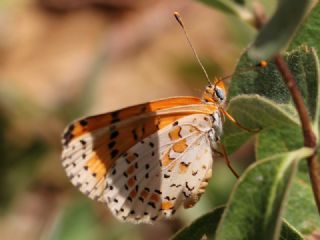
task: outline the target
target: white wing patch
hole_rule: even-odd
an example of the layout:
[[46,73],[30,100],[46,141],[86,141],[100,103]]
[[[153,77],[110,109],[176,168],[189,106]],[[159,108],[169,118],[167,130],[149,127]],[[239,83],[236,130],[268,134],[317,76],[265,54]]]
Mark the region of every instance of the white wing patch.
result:
[[212,128],[213,120],[210,116],[203,114],[194,114],[183,118],[151,135],[135,145],[131,148],[117,160],[108,172],[106,178],[106,191],[104,191],[104,200],[115,216],[121,220],[137,223],[141,222],[150,223],[162,217],[169,217],[175,213],[177,208],[182,204],[186,207],[191,207],[197,202],[206,185],[207,180],[211,175],[212,162],[213,160],[209,137],[209,133],[214,136],[216,131]]

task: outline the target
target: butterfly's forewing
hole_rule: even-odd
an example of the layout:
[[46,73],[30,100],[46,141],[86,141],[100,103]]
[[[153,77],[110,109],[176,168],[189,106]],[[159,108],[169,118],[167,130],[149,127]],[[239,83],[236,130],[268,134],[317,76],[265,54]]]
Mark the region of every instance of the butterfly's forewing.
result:
[[188,113],[166,114],[162,116],[157,116],[157,111],[162,111],[166,112],[170,109],[177,107],[180,109],[191,104],[199,104],[200,100],[198,98],[190,97],[181,98],[177,97],[138,105],[113,112],[85,118],[74,122],[67,127],[64,132],[62,141],[63,147],[62,159],[64,167],[71,182],[90,198],[103,201],[101,197],[104,190],[105,177],[109,169],[117,158],[140,140],[162,128],[176,119]]
[[[202,136],[199,141],[195,136],[203,131],[199,129],[185,136],[175,144],[168,134],[177,120],[200,113],[204,116],[216,111],[216,107],[202,104],[199,98],[191,97],[177,97],[156,101],[127,108],[114,112],[81,119],[71,124],[67,127],[63,136],[63,165],[72,183],[90,198],[107,202],[110,207],[116,215],[123,219],[129,217],[116,212],[130,209],[130,214],[136,218],[142,217],[134,212],[133,206],[137,205],[137,209],[146,209],[143,201],[140,205],[135,202],[130,205],[127,198],[132,199],[139,194],[154,200],[159,203],[163,201],[160,197],[151,192],[151,189],[139,189],[139,181],[144,185],[153,184],[157,181],[165,183],[167,176],[159,174],[166,171],[166,165],[169,158],[164,153],[175,147],[181,156],[188,152],[187,157],[195,152],[190,150],[191,146],[204,145]],[[121,210],[119,199],[109,200],[113,197],[122,195],[126,197],[123,201],[128,201],[123,206],[129,206]],[[149,182],[138,178],[148,175],[155,174],[155,178]],[[161,159],[163,167],[152,168],[151,164],[159,164]],[[183,139],[190,142],[188,148],[184,148]],[[136,191],[123,191],[130,187],[134,187]],[[148,207],[155,208],[150,201],[146,203]],[[188,124],[196,128],[198,122]],[[134,171],[136,177],[128,178]],[[149,138],[148,148],[144,142]],[[169,203],[163,208],[172,208]],[[178,132],[171,132],[174,138]],[[144,168],[139,168],[140,164],[144,164]],[[175,204],[182,200],[176,199]],[[166,189],[168,184],[163,185]],[[134,166],[130,162],[135,162]]]

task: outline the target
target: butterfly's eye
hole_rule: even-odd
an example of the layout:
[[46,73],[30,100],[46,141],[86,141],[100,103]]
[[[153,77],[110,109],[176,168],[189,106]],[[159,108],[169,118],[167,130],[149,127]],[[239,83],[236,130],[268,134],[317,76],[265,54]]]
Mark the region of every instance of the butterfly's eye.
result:
[[224,101],[225,99],[225,95],[223,90],[217,86],[216,86],[214,90],[215,92],[215,94],[220,101]]

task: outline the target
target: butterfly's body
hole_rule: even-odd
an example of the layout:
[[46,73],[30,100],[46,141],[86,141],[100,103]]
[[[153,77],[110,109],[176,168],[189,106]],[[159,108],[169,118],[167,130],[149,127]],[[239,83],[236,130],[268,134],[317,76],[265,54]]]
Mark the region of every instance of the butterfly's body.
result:
[[199,199],[204,190],[211,175],[214,155],[219,148],[218,144],[222,133],[223,113],[222,109],[225,99],[225,90],[222,82],[217,80],[215,84],[207,87],[202,99],[194,97],[177,97],[160,100],[123,109],[113,112],[86,118],[74,122],[66,128],[63,138],[63,165],[71,182],[90,198],[106,203],[112,212],[118,219],[137,223],[142,222],[150,223],[162,217],[168,217],[174,214],[179,206],[192,207]]

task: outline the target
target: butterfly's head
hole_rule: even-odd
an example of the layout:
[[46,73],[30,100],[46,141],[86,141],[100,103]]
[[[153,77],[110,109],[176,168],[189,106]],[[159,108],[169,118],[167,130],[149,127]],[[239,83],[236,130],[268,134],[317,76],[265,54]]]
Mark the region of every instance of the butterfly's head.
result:
[[219,105],[223,105],[225,103],[226,99],[226,92],[224,84],[222,80],[220,79],[215,79],[215,81],[211,84],[207,86],[203,95],[203,98],[205,102],[210,102],[215,103]]

